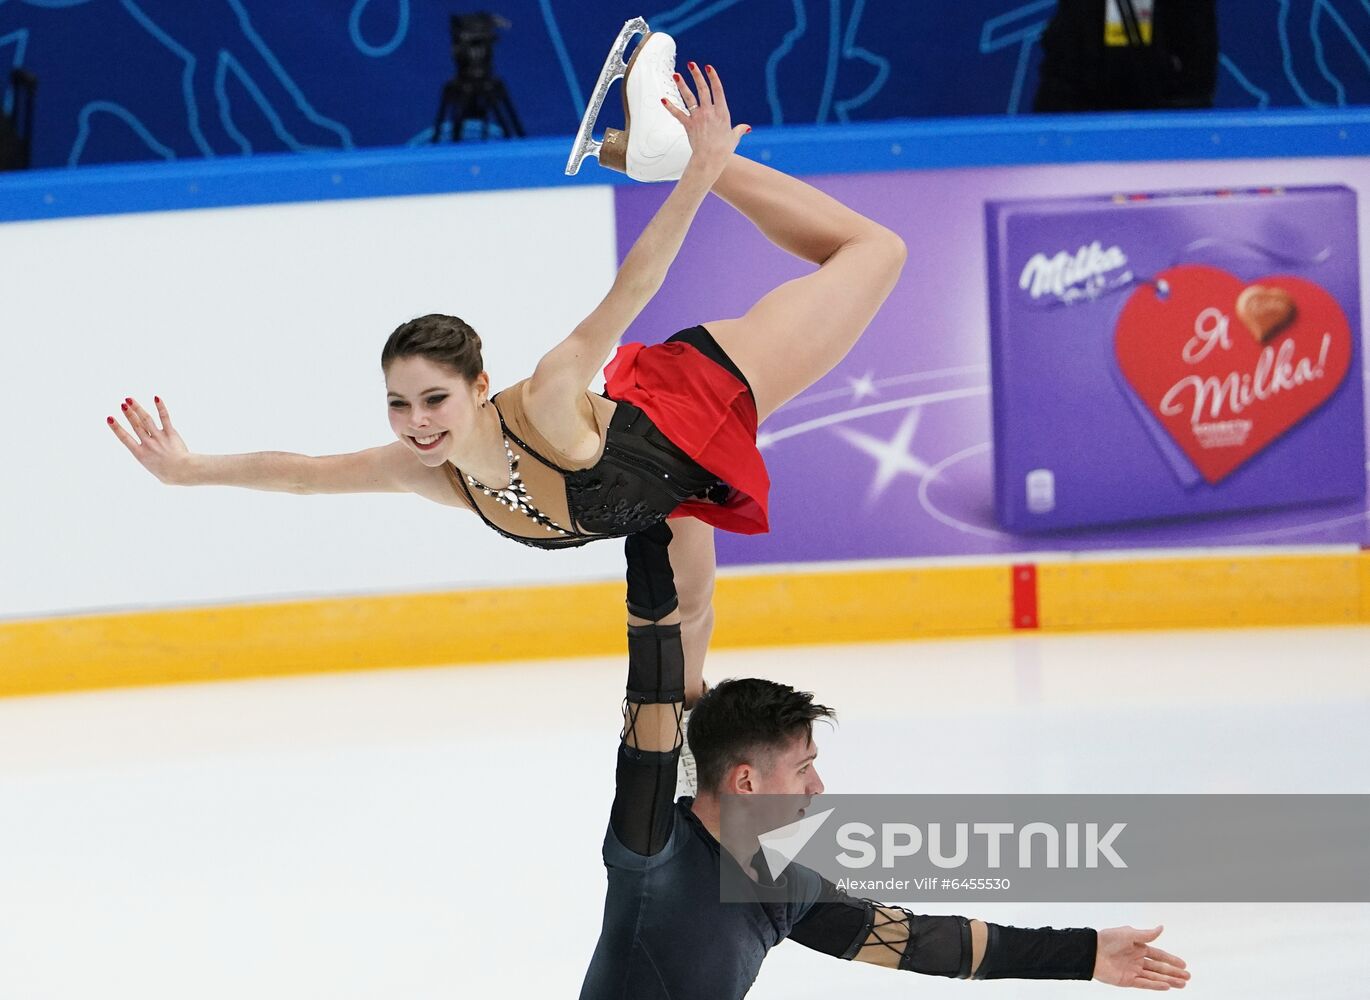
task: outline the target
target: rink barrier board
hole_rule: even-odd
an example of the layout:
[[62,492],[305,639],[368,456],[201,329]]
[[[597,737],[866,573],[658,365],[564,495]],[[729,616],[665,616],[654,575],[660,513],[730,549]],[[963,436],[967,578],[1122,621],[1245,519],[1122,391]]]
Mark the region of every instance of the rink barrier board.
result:
[[[997,563],[723,574],[717,579],[715,648],[928,639],[1008,633],[1025,627],[1021,615],[1030,600],[1040,629],[1048,632],[1349,624],[1370,623],[1370,552],[1102,560],[1075,559],[1006,565]],[[404,667],[623,654],[623,586],[620,582],[376,596],[90,615],[0,623],[0,696]]]
[[1341,556],[1295,555],[1250,559],[1211,558],[1157,561],[1045,563],[1038,566],[1041,629],[1052,631],[1236,627],[1369,621],[1370,553],[1362,552]]
[[1360,621],[1365,622],[1370,622],[1370,551],[1362,553],[1358,563],[1360,577],[1359,581],[1361,602],[1360,607]]

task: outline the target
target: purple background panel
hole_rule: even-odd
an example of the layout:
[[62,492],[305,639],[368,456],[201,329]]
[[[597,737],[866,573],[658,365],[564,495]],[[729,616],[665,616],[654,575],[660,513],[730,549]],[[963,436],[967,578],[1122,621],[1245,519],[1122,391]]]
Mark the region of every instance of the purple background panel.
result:
[[[807,179],[845,203],[900,233],[911,251],[902,279],[862,339],[833,371],[769,418],[758,437],[772,477],[771,533],[760,537],[718,533],[719,563],[730,565],[1172,547],[1370,543],[1370,520],[1364,500],[1025,536],[1001,529],[994,512],[989,375],[989,324],[984,212],[989,200],[1227,187],[1345,185],[1357,192],[1360,230],[1365,231],[1370,202],[1370,161],[1328,158],[1190,163],[1093,164],[822,176]],[[624,338],[655,343],[684,327],[741,314],[774,286],[811,270],[767,242],[747,220],[716,197],[706,201],[664,286]],[[620,259],[669,193],[666,185],[622,187],[615,190]],[[1362,297],[1368,283],[1362,259]],[[1364,369],[1346,377],[1365,379]]]

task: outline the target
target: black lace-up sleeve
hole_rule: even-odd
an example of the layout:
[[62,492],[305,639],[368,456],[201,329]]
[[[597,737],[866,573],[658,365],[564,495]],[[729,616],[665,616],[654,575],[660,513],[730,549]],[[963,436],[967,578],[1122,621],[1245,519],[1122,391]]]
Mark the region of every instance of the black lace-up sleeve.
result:
[[960,978],[969,977],[971,969],[971,934],[969,920],[958,916],[918,916],[903,908],[887,906],[871,900],[853,897],[825,879],[819,898],[791,930],[790,939],[809,948],[847,960],[855,960],[932,975]]
[[789,938],[804,946],[834,956],[922,974],[958,978],[995,979],[1002,978],[1091,980],[1096,960],[1097,932],[1088,928],[1015,928],[985,922],[983,952],[977,966],[971,919],[950,915],[920,915],[903,908],[851,897],[825,879],[818,899],[794,925]]
[[678,601],[668,555],[671,531],[664,521],[626,539],[629,671],[624,704],[624,722],[616,768],[616,793],[610,816],[611,829],[623,846],[642,856],[654,856],[666,846],[673,824],[673,805],[677,763],[682,742],[681,723],[684,698],[684,661],[678,620],[666,623],[676,610]]

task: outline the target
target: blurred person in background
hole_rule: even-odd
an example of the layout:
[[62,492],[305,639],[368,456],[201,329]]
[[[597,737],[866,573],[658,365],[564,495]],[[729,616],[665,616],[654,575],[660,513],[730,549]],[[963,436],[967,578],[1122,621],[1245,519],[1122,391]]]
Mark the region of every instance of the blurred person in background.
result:
[[1059,0],[1057,10],[1042,36],[1043,60],[1033,110],[1042,112],[1106,111],[1211,107],[1217,79],[1218,51],[1216,0]]

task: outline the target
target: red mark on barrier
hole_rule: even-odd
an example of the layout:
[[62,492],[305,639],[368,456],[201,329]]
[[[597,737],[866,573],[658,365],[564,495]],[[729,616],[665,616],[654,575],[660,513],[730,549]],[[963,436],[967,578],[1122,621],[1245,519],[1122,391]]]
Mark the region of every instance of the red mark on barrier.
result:
[[1039,627],[1038,610],[1037,571],[1034,563],[1011,566],[1012,579],[1013,629],[1035,629]]

